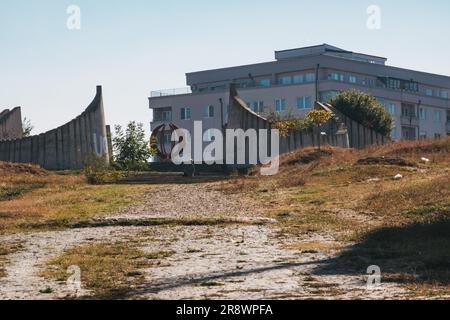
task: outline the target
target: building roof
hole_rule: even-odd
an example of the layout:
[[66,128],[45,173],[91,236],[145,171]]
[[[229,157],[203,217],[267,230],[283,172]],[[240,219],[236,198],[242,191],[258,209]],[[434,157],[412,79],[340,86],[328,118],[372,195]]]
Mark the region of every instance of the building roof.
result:
[[276,60],[260,63],[237,66],[186,73],[187,84],[191,86],[206,83],[229,81],[236,79],[245,78],[250,74],[255,77],[260,76],[269,76],[274,73],[292,72],[298,70],[306,70],[310,69],[313,71],[318,64],[323,68],[329,68],[376,76],[387,76],[396,78],[412,80],[429,85],[450,88],[450,77],[448,76],[435,74],[390,66],[385,63],[387,59],[381,57],[352,52],[327,44],[301,48],[284,50],[275,52]]
[[299,48],[283,50],[279,51],[275,51],[275,59],[278,60],[297,58],[313,55],[327,54],[330,55],[348,59],[371,63],[380,64],[385,65],[387,58],[359,53],[354,52],[346,50],[327,44],[319,45]]

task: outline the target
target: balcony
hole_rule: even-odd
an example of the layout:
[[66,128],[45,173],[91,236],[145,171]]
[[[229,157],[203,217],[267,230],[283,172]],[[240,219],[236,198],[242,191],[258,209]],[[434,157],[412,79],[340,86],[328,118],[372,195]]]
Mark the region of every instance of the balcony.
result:
[[159,122],[168,122],[172,121],[172,108],[168,107],[166,108],[159,108],[153,109],[153,119],[152,123]]
[[193,93],[192,92],[190,87],[185,87],[185,88],[165,89],[155,91],[151,91],[150,96],[151,98],[168,96],[181,95]]
[[401,125],[406,126],[412,126],[416,127],[420,125],[419,124],[420,121],[418,117],[414,115],[402,115],[401,118]]

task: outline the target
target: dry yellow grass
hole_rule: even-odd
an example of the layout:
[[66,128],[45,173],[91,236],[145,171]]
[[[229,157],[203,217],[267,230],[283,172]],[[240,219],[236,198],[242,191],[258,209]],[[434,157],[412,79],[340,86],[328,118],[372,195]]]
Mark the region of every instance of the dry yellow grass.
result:
[[141,283],[144,276],[139,269],[151,267],[155,259],[167,256],[168,253],[154,253],[149,255],[137,248],[136,243],[120,241],[112,243],[103,243],[91,244],[77,247],[69,250],[60,256],[51,260],[46,263],[48,267],[41,275],[48,278],[53,278],[60,281],[66,281],[68,276],[67,269],[73,265],[80,267],[81,271],[81,279],[83,288],[93,291],[93,295],[88,298],[95,299],[111,299],[120,298],[128,292],[133,284],[135,285]]
[[[368,260],[383,267],[383,274],[387,281],[401,279],[407,285],[415,286],[418,295],[426,291],[442,292],[450,289],[450,254],[448,250],[450,243],[450,138],[438,141],[398,142],[359,151],[326,147],[319,153],[313,149],[306,149],[289,154],[281,159],[280,174],[273,177],[260,177],[255,174],[231,182],[229,186],[224,185],[220,187],[231,192],[235,190],[258,201],[268,215],[276,218],[284,237],[303,235],[313,232],[330,236],[348,247],[343,250],[341,258],[329,264],[346,264],[340,268],[350,273],[356,269],[360,271]],[[321,243],[292,244],[300,250],[320,250]],[[379,156],[381,164],[358,164],[358,160]],[[400,159],[411,166],[391,165],[385,158]],[[396,181],[392,177],[402,173],[403,179]],[[429,158],[429,162],[421,161],[422,157]],[[296,186],[295,180],[303,182]]]
[[30,225],[50,223],[57,227],[59,222],[78,221],[115,212],[120,208],[140,202],[143,192],[150,186],[136,185],[108,185],[96,186],[87,184],[83,175],[75,173],[58,174],[46,171],[34,166],[25,166],[23,170],[16,165],[12,171],[9,166],[4,165],[0,167],[0,233],[6,233],[22,231],[30,231]]

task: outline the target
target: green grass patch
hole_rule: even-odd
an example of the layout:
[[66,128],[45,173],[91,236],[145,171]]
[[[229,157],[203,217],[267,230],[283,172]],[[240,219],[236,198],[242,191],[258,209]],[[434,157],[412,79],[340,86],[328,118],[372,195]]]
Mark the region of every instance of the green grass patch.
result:
[[30,184],[6,185],[2,186],[1,184],[0,187],[0,201],[8,201],[19,197],[27,193],[40,188],[42,188],[46,185],[43,183],[32,183]]

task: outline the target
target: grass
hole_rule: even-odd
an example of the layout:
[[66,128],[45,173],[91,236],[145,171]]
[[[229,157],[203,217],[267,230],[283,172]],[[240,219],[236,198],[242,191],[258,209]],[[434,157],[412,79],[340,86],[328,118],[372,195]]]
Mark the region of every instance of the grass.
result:
[[[450,244],[450,138],[438,141],[398,142],[358,151],[326,147],[320,153],[311,148],[292,153],[281,158],[280,174],[272,177],[259,176],[256,169],[250,176],[231,180],[217,187],[226,192],[238,192],[259,202],[267,215],[276,219],[281,230],[278,236],[287,237],[300,236],[310,233],[317,233],[332,237],[344,247],[340,256],[327,267],[335,266],[345,262],[343,270],[364,272],[368,262],[379,263],[387,279],[399,279],[421,292],[430,292],[430,286],[438,292],[450,289],[450,271],[448,248]],[[290,248],[306,252],[321,251],[331,249],[321,243],[293,243]],[[396,182],[392,177],[400,173],[404,178]],[[429,158],[429,162],[421,162],[422,157]]]
[[43,170],[36,166],[26,165],[15,165],[0,163],[0,234],[11,233],[23,231],[33,231],[32,225],[40,226],[48,224],[55,228],[65,228],[68,224],[80,221],[84,221],[95,216],[107,215],[115,212],[119,209],[139,202],[143,194],[150,186],[138,185],[114,184],[97,186],[87,184],[84,177],[79,173],[74,172],[54,173]]
[[67,271],[69,267],[74,265],[79,267],[81,271],[81,277],[82,287],[93,292],[92,299],[116,299],[124,297],[135,285],[142,283],[144,276],[141,270],[152,266],[155,259],[160,259],[168,256],[173,253],[163,252],[147,253],[139,249],[136,242],[129,242],[119,241],[112,243],[99,243],[80,246],[69,250],[60,256],[51,260],[46,262],[47,269],[41,273],[41,276],[54,279],[60,281],[67,281],[68,276]]
[[24,223],[19,225],[20,230],[31,230],[35,231],[42,230],[77,229],[88,228],[117,227],[138,227],[161,226],[216,226],[223,227],[233,225],[262,225],[266,223],[265,221],[243,221],[232,219],[224,219],[220,218],[216,219],[212,218],[187,219],[153,218],[144,218],[140,219],[107,219],[103,220],[81,219],[64,219],[50,220],[39,223]]

